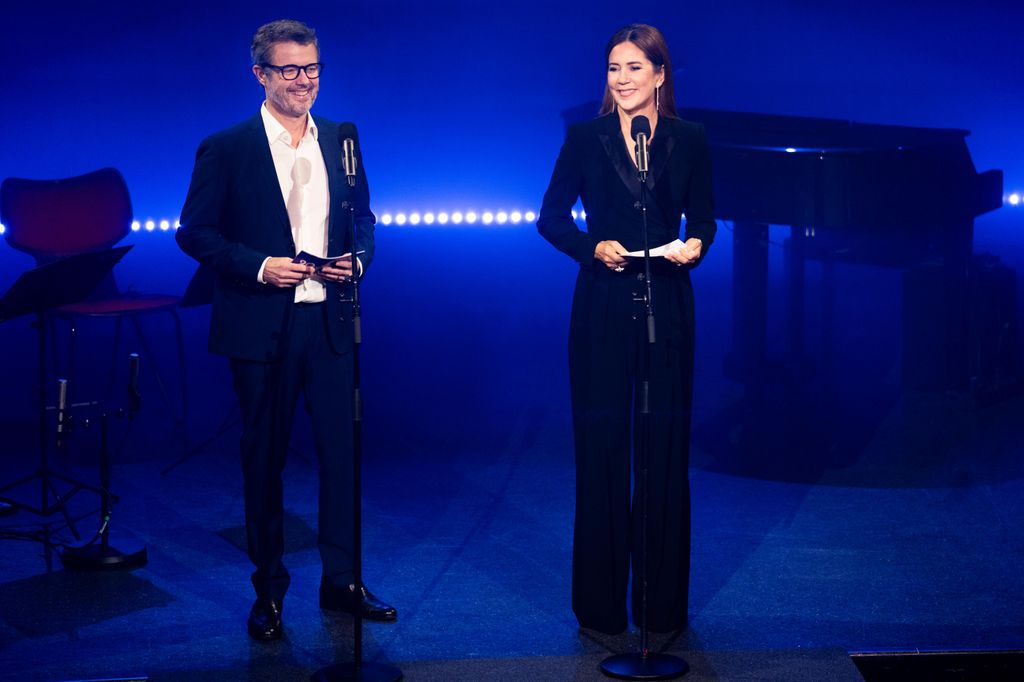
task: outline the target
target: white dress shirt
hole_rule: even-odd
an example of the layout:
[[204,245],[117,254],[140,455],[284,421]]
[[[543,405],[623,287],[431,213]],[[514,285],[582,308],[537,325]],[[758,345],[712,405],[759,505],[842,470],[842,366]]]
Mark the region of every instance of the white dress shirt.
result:
[[[327,257],[327,230],[329,218],[329,193],[326,167],[318,141],[318,130],[312,117],[307,113],[306,130],[297,147],[292,146],[290,133],[271,114],[264,103],[261,113],[282,195],[286,206],[297,253],[303,251],[321,257]],[[295,288],[295,302],[323,302],[326,297],[324,285],[313,279],[307,279]],[[268,258],[258,272],[258,281],[264,282],[263,273]]]

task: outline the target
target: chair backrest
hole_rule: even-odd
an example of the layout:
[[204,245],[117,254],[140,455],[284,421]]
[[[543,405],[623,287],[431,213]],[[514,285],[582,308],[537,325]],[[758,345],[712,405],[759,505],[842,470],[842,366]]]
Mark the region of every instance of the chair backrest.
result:
[[7,177],[0,186],[0,222],[6,227],[5,238],[12,247],[35,256],[40,261],[112,247],[129,233],[133,215],[128,188],[120,172],[112,168],[104,168],[84,175],[58,180],[34,180]]

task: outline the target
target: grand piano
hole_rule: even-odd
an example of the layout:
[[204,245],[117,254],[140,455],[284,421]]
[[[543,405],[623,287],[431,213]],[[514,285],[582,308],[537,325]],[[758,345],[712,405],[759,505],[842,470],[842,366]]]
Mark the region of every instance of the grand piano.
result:
[[[733,222],[733,347],[726,360],[726,374],[753,390],[806,375],[804,286],[806,262],[817,259],[826,270],[840,263],[859,263],[903,270],[902,382],[905,388],[917,390],[968,390],[983,375],[1001,371],[970,344],[984,343],[970,292],[991,285],[977,280],[999,278],[998,289],[1012,298],[1012,272],[973,254],[974,218],[1002,206],[1003,178],[999,169],[977,173],[965,141],[969,131],[855,123],[851,121],[685,108],[679,115],[705,125],[712,150],[717,218]],[[770,226],[789,226],[785,247],[785,349],[780,357],[770,357],[768,343]],[[562,112],[567,125],[593,116],[598,104],[590,103]]]
[[[691,109],[682,116],[704,122],[712,142],[718,215],[734,222],[734,350],[727,360],[726,373],[752,386],[763,385],[774,369],[799,367],[804,353],[804,270],[807,260],[819,260],[827,271],[839,262],[897,267],[903,271],[902,386],[911,390],[992,392],[1006,361],[986,352],[985,321],[994,315],[1013,316],[1012,308],[978,315],[979,305],[991,309],[992,300],[973,300],[970,293],[989,288],[1012,300],[1012,273],[973,253],[974,218],[1002,206],[1002,171],[976,172],[965,141],[969,131],[855,123],[841,120],[804,118]],[[774,361],[766,354],[768,225],[790,225],[786,259],[786,357]]]

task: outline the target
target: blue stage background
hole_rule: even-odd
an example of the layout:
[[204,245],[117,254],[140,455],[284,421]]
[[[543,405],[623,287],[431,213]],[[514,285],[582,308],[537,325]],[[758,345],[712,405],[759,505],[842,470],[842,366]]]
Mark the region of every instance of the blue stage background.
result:
[[[604,76],[602,48],[611,31],[632,20],[661,26],[676,58],[678,99],[683,106],[848,119],[864,122],[971,129],[968,145],[979,169],[1004,168],[1007,193],[1024,188],[1024,89],[1019,87],[1024,60],[1017,41],[1024,11],[1007,3],[988,4],[826,1],[633,3],[593,2],[367,2],[274,4],[263,2],[200,3],[189,0],[171,5],[23,3],[4,11],[7,32],[0,53],[8,80],[0,120],[7,139],[0,149],[0,176],[62,177],[104,166],[118,167],[129,181],[138,220],[176,218],[184,197],[195,149],[202,137],[256,112],[262,95],[249,70],[248,44],[255,26],[283,15],[301,18],[319,30],[326,67],[315,112],[359,123],[376,211],[537,210],[563,135],[562,110],[600,97]],[[566,409],[565,332],[574,266],[523,225],[379,227],[380,253],[366,285],[368,389],[397,418],[410,418],[410,442],[468,428],[492,438],[510,405]],[[899,302],[897,273],[867,266],[841,271],[841,284],[877,290],[872,304],[855,302],[835,315],[842,370],[854,396],[870,395],[874,383],[888,396],[898,384]],[[697,390],[699,410],[726,405],[737,389],[720,372],[729,341],[731,252],[729,225],[724,225],[711,256],[695,275],[699,313]],[[130,235],[136,248],[118,269],[121,284],[145,290],[182,291],[194,268],[192,264],[160,230]],[[994,252],[1018,271],[1024,264],[1024,208],[1006,207],[977,221],[976,250]],[[204,355],[205,310],[188,312],[192,389],[208,399],[206,386],[227,389],[222,365]],[[32,350],[22,321],[4,325],[4,348],[27,360],[11,367],[13,386],[31,383]],[[32,263],[29,257],[2,246],[0,283],[5,286]],[[9,414],[30,414],[32,404],[12,389],[2,397]],[[772,250],[773,269],[778,274],[782,249]]]
[[630,21],[646,21],[664,29],[679,71],[677,98],[686,106],[973,130],[969,145],[980,168],[1005,168],[1008,189],[1024,190],[1024,90],[1019,86],[1024,60],[1018,47],[1024,11],[1019,3],[909,2],[818,0],[648,3],[590,2],[341,2],[337,3],[199,2],[188,0],[160,6],[119,1],[90,6],[79,3],[18,3],[4,10],[6,34],[0,50],[8,84],[0,119],[7,138],[0,151],[0,176],[59,177],[110,164],[122,169],[130,185],[139,218],[175,218],[183,200],[195,148],[202,137],[256,111],[261,93],[249,70],[248,44],[255,26],[283,15],[301,18],[318,29],[327,66],[315,112],[331,117],[359,123],[377,205],[379,209],[436,210],[454,207],[537,207],[563,134],[559,111],[599,97],[603,84],[603,46],[612,31]]

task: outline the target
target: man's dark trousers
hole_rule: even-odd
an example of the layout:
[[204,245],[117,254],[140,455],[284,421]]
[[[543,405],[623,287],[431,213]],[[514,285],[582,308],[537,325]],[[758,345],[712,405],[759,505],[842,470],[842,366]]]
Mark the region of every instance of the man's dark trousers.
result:
[[290,579],[282,560],[284,548],[283,484],[282,477],[294,415],[300,393],[304,396],[306,409],[311,415],[320,471],[318,542],[324,568],[323,582],[339,586],[349,585],[353,579],[353,547],[352,414],[353,354],[338,354],[330,348],[326,330],[326,304],[293,304],[285,330],[280,359],[274,362],[231,361],[234,385],[244,419],[241,447],[248,554],[256,569],[251,578],[258,596],[282,601]]

